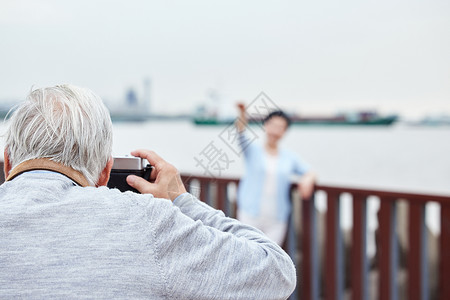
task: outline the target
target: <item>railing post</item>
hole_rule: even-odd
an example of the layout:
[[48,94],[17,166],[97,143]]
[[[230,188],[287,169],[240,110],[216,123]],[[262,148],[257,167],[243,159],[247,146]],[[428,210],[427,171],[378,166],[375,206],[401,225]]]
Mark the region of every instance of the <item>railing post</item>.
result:
[[205,203],[208,203],[209,195],[209,183],[207,180],[203,179],[199,179],[199,191],[200,189],[199,200],[200,200]]
[[450,275],[450,203],[441,203],[441,224],[440,247],[440,254],[439,273],[439,277],[440,295],[439,299],[450,299],[450,286],[448,282]]
[[5,181],[4,168],[4,163],[0,161],[0,184],[1,184]]
[[425,218],[425,205],[421,203],[411,202],[409,204],[409,237],[408,270],[408,299],[413,300],[427,299],[427,287],[428,271],[426,263],[426,241]]
[[352,269],[351,276],[352,300],[368,300],[368,266],[366,250],[367,242],[366,238],[367,226],[367,197],[363,194],[353,194],[353,221],[352,240],[351,261]]
[[181,178],[184,185],[186,189],[189,193],[193,193],[193,191],[191,189],[191,183],[192,179],[191,176],[183,175],[181,175]]
[[395,198],[380,198],[379,225],[379,244],[380,242],[379,251],[380,249],[379,258],[379,282],[380,280],[379,291],[380,299],[393,300],[398,299],[396,285],[396,279],[398,266],[396,230]]
[[222,210],[227,216],[228,214],[225,210],[226,192],[226,183],[220,180],[217,180],[217,199],[216,197],[217,203],[217,209]]
[[329,192],[327,196],[326,232],[326,272],[325,276],[326,292],[326,299],[338,300],[342,299],[343,289],[343,282],[342,277],[343,273],[342,254],[342,236],[340,226],[340,194],[336,192]]
[[302,253],[302,257],[300,271],[301,275],[299,280],[301,283],[299,295],[301,299],[308,299],[314,300],[318,299],[319,285],[318,260],[318,253],[316,229],[316,217],[314,195],[310,199],[302,200],[302,237],[301,241]]

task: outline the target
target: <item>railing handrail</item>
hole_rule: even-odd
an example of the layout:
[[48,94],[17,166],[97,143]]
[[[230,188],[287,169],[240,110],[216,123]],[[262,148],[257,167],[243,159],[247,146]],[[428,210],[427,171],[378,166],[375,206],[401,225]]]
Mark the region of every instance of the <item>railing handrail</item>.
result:
[[430,201],[444,203],[450,203],[450,195],[434,194],[428,194],[405,192],[399,191],[385,190],[369,189],[352,187],[340,186],[323,185],[319,184],[321,185],[316,185],[316,190],[325,190],[331,192],[348,193],[358,195],[365,195],[376,196],[382,198],[407,199],[411,201],[428,202]]
[[[403,199],[407,199],[410,201],[421,202],[425,203],[429,201],[450,204],[450,195],[407,192],[402,191],[373,189],[371,188],[366,188],[346,186],[322,184],[315,184],[315,190],[322,190],[335,193],[348,193],[356,195],[365,195],[376,196],[382,198]],[[182,173],[183,178],[192,178],[201,180],[217,182],[219,183],[232,182],[238,183],[239,179],[235,177],[225,177],[213,178],[206,176],[192,174]],[[295,187],[296,183],[292,182],[292,186]]]

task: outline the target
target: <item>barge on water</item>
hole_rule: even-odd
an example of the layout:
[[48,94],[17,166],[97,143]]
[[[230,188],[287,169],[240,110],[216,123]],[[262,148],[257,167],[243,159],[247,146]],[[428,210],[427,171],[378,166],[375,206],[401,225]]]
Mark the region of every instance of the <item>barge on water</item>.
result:
[[[307,116],[289,115],[293,125],[330,126],[346,126],[350,125],[377,126],[390,126],[398,120],[398,116],[396,115],[381,116],[374,112],[358,112],[360,113],[344,114],[339,114],[332,116]],[[235,118],[221,119],[214,117],[194,117],[193,122],[197,125],[228,125],[234,122]],[[249,124],[257,124],[262,122],[263,118],[262,116],[249,116],[248,121]]]

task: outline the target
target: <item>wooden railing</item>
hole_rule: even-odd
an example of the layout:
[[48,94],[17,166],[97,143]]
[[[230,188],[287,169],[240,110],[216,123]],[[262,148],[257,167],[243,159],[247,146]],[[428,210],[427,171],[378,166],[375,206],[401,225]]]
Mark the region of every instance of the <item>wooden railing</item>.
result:
[[[300,201],[295,184],[291,190],[291,199],[299,205],[294,205],[293,218],[288,235],[288,242],[285,248],[290,254],[297,266],[298,274],[297,290],[291,298],[296,299],[412,299],[450,299],[450,284],[446,281],[450,280],[450,196],[428,195],[317,185],[315,195],[319,193],[326,196],[327,209],[324,217],[325,227],[323,250],[319,246],[318,218],[319,214],[316,208],[316,197]],[[203,201],[223,211],[233,218],[236,214],[235,190],[238,183],[238,179],[215,179],[206,177],[183,175],[183,180],[190,191],[195,194]],[[425,205],[433,201],[440,205],[440,226],[438,268],[438,287],[434,293],[430,286],[429,277],[427,232],[425,222]],[[403,292],[399,294],[399,248],[397,226],[397,206],[400,201],[407,203],[408,210],[406,265]],[[367,253],[368,197],[379,199],[378,222],[375,265],[370,267]],[[345,258],[344,251],[343,232],[340,225],[341,221],[340,203],[342,194],[351,195],[353,205],[350,253]],[[373,273],[373,268],[378,274],[378,281],[369,280],[369,274]],[[322,250],[324,254],[323,262],[319,257]],[[346,269],[344,265],[344,258],[350,267]],[[324,266],[321,271],[320,265]]]

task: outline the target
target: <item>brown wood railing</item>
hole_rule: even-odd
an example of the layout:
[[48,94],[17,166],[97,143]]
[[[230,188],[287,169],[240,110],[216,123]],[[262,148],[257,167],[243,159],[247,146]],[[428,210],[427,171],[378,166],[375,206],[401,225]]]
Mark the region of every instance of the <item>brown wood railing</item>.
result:
[[[450,285],[446,282],[450,277],[450,196],[428,195],[321,185],[317,185],[315,195],[320,192],[326,195],[327,209],[324,217],[325,221],[324,245],[319,248],[318,215],[315,203],[316,198],[300,201],[295,184],[291,189],[292,200],[300,204],[293,213],[294,220],[291,224],[299,223],[298,228],[291,226],[289,236],[294,236],[294,240],[289,238],[286,250],[292,249],[292,242],[300,246],[293,248],[295,252],[290,254],[297,266],[298,274],[298,285],[292,299],[412,299],[450,299]],[[199,199],[223,211],[233,218],[236,214],[235,192],[229,194],[230,186],[233,191],[239,182],[233,178],[219,178],[215,179],[207,177],[183,175],[183,180],[190,191],[197,195]],[[425,222],[425,205],[433,201],[440,205],[440,226],[438,268],[437,277],[439,278],[437,291],[432,292],[429,281],[429,269],[427,255],[427,234]],[[378,278],[375,288],[373,282],[369,283],[370,268],[367,253],[367,219],[368,209],[367,202],[369,197],[379,198],[377,245],[376,255]],[[406,277],[404,290],[400,295],[398,282],[399,272],[399,248],[397,228],[397,206],[400,201],[406,202],[408,219],[407,230],[408,249],[406,255]],[[343,235],[340,224],[340,203],[342,194],[351,195],[353,205],[350,253],[346,258],[350,267],[345,271],[344,262]],[[323,250],[324,256],[322,263],[319,256]],[[320,270],[320,265],[324,265],[323,271]],[[344,281],[344,275],[347,279],[348,285]]]

